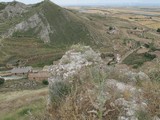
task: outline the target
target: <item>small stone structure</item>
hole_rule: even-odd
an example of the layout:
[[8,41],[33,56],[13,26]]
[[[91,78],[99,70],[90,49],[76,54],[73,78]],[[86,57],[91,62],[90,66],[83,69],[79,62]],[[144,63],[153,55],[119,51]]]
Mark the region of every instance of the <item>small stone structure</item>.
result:
[[30,66],[26,67],[21,67],[13,68],[11,71],[12,74],[15,75],[24,75],[30,73],[28,72],[32,72],[32,67]]
[[28,79],[31,80],[37,80],[38,81],[47,80],[50,76],[49,72],[45,71],[42,71],[34,73],[29,73],[28,75]]

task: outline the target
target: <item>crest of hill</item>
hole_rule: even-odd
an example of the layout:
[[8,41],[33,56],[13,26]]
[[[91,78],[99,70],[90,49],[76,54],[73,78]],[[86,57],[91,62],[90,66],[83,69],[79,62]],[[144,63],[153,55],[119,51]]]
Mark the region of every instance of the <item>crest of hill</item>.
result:
[[73,13],[69,11],[66,9],[62,8],[59,6],[49,1],[45,1],[41,3],[39,8],[41,8],[41,10],[44,16],[48,22],[52,31],[54,31],[50,34],[50,38],[51,42],[58,43],[58,44],[65,43],[71,44],[76,43],[89,43],[91,38],[90,39],[89,32],[86,27],[83,23],[80,18]]

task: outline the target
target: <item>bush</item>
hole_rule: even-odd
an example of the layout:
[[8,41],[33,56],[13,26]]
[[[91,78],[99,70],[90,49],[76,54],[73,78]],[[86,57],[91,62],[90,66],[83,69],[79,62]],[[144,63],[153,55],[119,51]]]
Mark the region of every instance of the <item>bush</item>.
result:
[[0,3],[0,10],[1,10],[5,9],[6,5],[7,4]]
[[159,102],[160,96],[160,84],[157,82],[153,80],[152,81],[154,82],[148,82],[142,83],[143,92],[142,97],[143,95],[143,99],[145,99],[147,103],[147,108],[146,110],[148,111],[148,115],[152,117],[157,116],[159,116],[160,111],[159,107],[160,109],[160,100]]
[[4,78],[0,78],[0,85],[4,84],[5,80]]
[[136,115],[138,119],[139,120],[150,120],[151,119],[147,112],[141,111],[137,111]]
[[31,108],[24,108],[18,113],[21,117],[22,116],[29,114],[29,112],[33,111],[33,109]]
[[106,59],[104,58],[106,57],[104,53],[100,53],[102,54],[100,55],[102,59]]
[[114,27],[110,26],[109,29],[110,31],[114,29]]
[[160,33],[160,28],[158,28],[157,31],[158,32]]
[[154,60],[152,59],[156,58],[156,55],[147,53],[145,53],[144,56],[150,60]]
[[151,51],[156,51],[156,48],[153,42],[151,43],[149,43],[149,47]]
[[135,64],[131,67],[134,69],[136,69],[140,66],[136,64]]
[[88,48],[86,48],[81,44],[74,44],[76,45],[72,45],[71,48],[72,49],[76,52],[81,52],[81,53],[85,52]]
[[51,99],[51,100],[54,106],[60,105],[58,104],[63,100],[65,96],[69,94],[71,91],[71,85],[70,84],[63,81],[58,81],[53,84],[55,85],[52,85],[51,89],[50,87],[50,94],[49,92]]
[[50,83],[46,80],[44,80],[41,82],[45,85],[48,85]]
[[137,30],[139,28],[135,27],[134,26],[134,30]]
[[160,83],[160,73],[159,75],[160,71],[160,70],[154,70],[156,71],[151,71],[149,74],[150,79],[153,79],[151,80],[156,81]]
[[145,47],[148,48],[151,46],[148,44],[144,44]]

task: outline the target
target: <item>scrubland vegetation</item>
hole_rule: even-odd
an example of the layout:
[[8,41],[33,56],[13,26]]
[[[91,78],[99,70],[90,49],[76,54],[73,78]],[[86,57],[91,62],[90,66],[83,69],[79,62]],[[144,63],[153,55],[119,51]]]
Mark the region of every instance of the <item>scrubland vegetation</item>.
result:
[[[133,118],[134,119],[138,118],[138,120],[147,120],[156,119],[160,114],[159,103],[160,88],[159,78],[156,74],[160,72],[158,67],[146,74],[142,72],[135,73],[127,69],[121,69],[117,67],[110,66],[106,66],[105,63],[95,65],[95,64],[90,66],[84,67],[79,71],[73,75],[69,76],[67,79],[63,80],[59,79],[62,77],[56,77],[54,74],[55,79],[54,83],[50,83],[49,91],[49,95],[50,103],[48,109],[52,119],[57,119],[66,120],[70,119],[73,120],[77,119],[84,120],[82,119],[91,120],[106,120],[104,119],[114,120],[121,119],[121,117]],[[82,51],[80,45],[72,47],[76,52],[80,52],[86,54]],[[128,117],[128,110],[131,110],[134,114]],[[69,62],[63,65],[69,64],[68,65],[73,63]],[[156,65],[159,66],[159,60]],[[134,105],[138,107],[133,108]],[[69,54],[67,54],[67,55],[69,59]],[[135,109],[134,113],[132,109]],[[62,60],[65,58],[63,56]]]
[[[128,83],[132,82],[125,76],[121,75],[121,73],[114,73],[116,74],[108,73],[104,72],[101,68],[95,67],[89,67],[84,70],[77,75],[70,79],[69,81],[72,81],[72,85],[66,81],[67,82],[59,82],[55,83],[55,86],[53,86],[54,90],[53,88],[54,95],[52,92],[50,95],[53,99],[52,104],[53,102],[50,112],[52,115],[53,119],[57,119],[59,118],[63,120],[67,120],[69,119],[73,120],[78,119],[83,120],[81,119],[94,120],[103,120],[107,119],[112,120],[117,120],[119,115],[120,115],[124,112],[123,110],[123,106],[117,106],[119,105],[112,106],[111,103],[120,97],[120,96],[126,100],[130,100],[133,97],[130,91],[126,90],[120,95],[114,88],[106,86],[105,85],[108,79],[106,78],[113,78],[119,80],[120,78],[117,76],[121,76],[121,78],[124,78],[119,81],[121,82]],[[135,87],[142,90],[142,93],[138,96],[139,98],[139,102],[143,100],[145,100],[147,105],[146,111],[136,111],[136,115],[138,119],[139,120],[152,120],[150,119],[156,116],[159,116],[160,111],[159,107],[160,103],[159,99],[160,95],[160,85],[159,81],[156,80],[157,76],[152,75],[157,73],[154,71],[151,76],[150,77],[151,81],[144,80],[144,81],[137,80]],[[109,91],[109,95],[106,94],[107,91]]]

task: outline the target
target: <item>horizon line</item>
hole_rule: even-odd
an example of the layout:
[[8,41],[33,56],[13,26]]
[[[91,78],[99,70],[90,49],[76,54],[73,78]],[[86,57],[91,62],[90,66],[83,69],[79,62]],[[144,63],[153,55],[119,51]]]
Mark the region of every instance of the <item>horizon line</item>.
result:
[[[74,6],[80,7],[84,7],[82,6],[86,7],[86,6],[90,7],[94,6],[93,7],[97,6],[102,7],[100,6],[105,7],[103,6],[112,7],[160,7],[160,4],[152,3],[131,3],[133,4],[129,3],[103,3],[105,4],[101,3],[99,3],[95,4],[97,3],[93,3],[83,4],[84,3],[78,4],[59,4],[53,1],[49,0],[51,2],[60,6],[67,7],[73,7],[71,6],[76,7]],[[42,2],[44,1],[40,1],[35,3],[27,3],[20,1],[15,0],[17,2],[18,2],[28,5],[37,4]],[[13,1],[6,1],[8,2],[4,1],[0,1],[0,3],[7,3],[14,2],[14,0]]]

